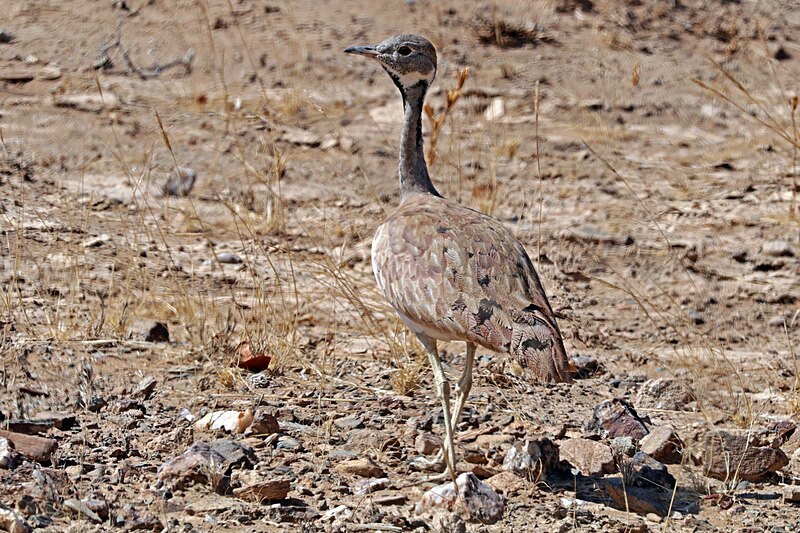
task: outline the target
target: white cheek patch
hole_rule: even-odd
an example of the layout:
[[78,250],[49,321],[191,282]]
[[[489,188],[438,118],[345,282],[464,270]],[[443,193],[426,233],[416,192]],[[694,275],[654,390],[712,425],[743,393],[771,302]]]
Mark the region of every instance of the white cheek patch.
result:
[[407,87],[411,87],[415,85],[421,81],[426,81],[430,85],[432,81],[432,75],[433,71],[428,74],[424,74],[417,72],[409,72],[401,74],[395,71],[390,69],[390,72],[399,79],[402,86]]

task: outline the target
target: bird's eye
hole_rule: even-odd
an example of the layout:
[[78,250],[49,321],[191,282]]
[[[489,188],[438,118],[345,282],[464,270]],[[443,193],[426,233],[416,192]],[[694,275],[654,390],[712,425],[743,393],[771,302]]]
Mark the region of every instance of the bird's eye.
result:
[[396,51],[402,56],[406,56],[410,55],[412,51],[410,47],[406,46],[402,46]]

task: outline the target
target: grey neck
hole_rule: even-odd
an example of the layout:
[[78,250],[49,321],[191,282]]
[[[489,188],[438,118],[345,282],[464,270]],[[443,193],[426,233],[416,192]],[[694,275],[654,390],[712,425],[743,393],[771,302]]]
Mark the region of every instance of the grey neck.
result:
[[424,193],[441,196],[432,183],[428,173],[424,155],[424,146],[422,132],[422,111],[427,85],[424,81],[414,86],[407,88],[399,86],[403,98],[404,110],[404,125],[401,138],[399,164],[399,175],[401,198],[411,193]]

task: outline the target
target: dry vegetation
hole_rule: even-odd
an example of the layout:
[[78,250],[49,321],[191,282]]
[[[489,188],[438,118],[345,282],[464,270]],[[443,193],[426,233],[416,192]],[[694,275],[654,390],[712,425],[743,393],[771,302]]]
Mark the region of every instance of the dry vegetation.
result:
[[[528,386],[495,354],[481,354],[464,429],[519,424],[522,434],[580,433],[597,402],[610,397],[634,398],[646,379],[670,376],[691,393],[690,410],[639,409],[654,420],[671,424],[687,438],[686,464],[675,466],[684,517],[656,524],[622,511],[562,516],[559,497],[579,486],[540,488],[516,499],[502,522],[480,531],[651,527],[672,530],[797,525],[796,510],[770,501],[778,483],[800,477],[799,455],[772,486],[745,487],[703,478],[691,464],[693,436],[713,427],[760,428],[780,419],[800,423],[800,207],[798,203],[800,15],[784,2],[512,0],[481,5],[453,0],[388,4],[191,0],[59,3],[5,0],[0,28],[15,36],[0,52],[0,414],[23,419],[44,410],[77,413],[79,422],[74,430],[50,432],[60,442],[48,474],[65,473],[55,496],[26,499],[35,467],[1,473],[0,501],[28,516],[49,516],[49,531],[102,531],[127,505],[154,514],[168,531],[294,531],[341,530],[397,515],[400,529],[418,527],[408,504],[384,507],[352,492],[332,467],[342,450],[375,459],[412,503],[424,487],[413,486],[414,429],[406,420],[438,416],[427,360],[379,295],[369,266],[370,241],[375,227],[396,203],[396,148],[402,114],[395,89],[376,66],[346,57],[340,49],[408,30],[428,36],[440,50],[440,74],[426,106],[431,172],[443,193],[507,221],[535,258],[573,354],[590,355],[608,370],[565,389]],[[297,510],[297,524],[284,524],[282,512],[194,487],[169,499],[154,488],[157,467],[201,438],[188,421],[216,408],[273,410],[280,421],[304,425],[300,450],[276,448],[276,439],[247,438],[260,457],[259,472],[293,480],[290,496],[320,513],[344,503],[354,512],[342,525]],[[110,502],[111,518],[99,526],[65,512],[60,501],[89,495]],[[269,369],[257,374],[230,364],[243,342],[272,358]],[[182,166],[197,171],[197,184],[187,196],[164,196],[162,184]],[[149,375],[159,383],[138,417],[118,406]],[[741,509],[735,515],[700,497],[706,493],[728,494]],[[144,340],[153,320],[168,326],[169,343]],[[461,345],[445,346],[448,364],[460,369]],[[788,253],[768,251],[774,240],[788,242]],[[353,428],[335,422],[354,418],[363,423]],[[484,453],[503,459],[499,448]]]

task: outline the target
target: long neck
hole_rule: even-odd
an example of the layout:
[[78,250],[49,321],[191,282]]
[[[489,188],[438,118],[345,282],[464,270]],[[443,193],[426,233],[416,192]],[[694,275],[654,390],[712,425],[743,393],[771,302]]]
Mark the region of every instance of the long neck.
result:
[[404,124],[401,138],[399,164],[399,176],[401,197],[411,193],[426,193],[441,196],[433,185],[429,176],[424,155],[424,147],[422,131],[422,116],[423,104],[427,87],[426,82],[422,82],[409,88],[400,88],[403,97],[404,111]]

